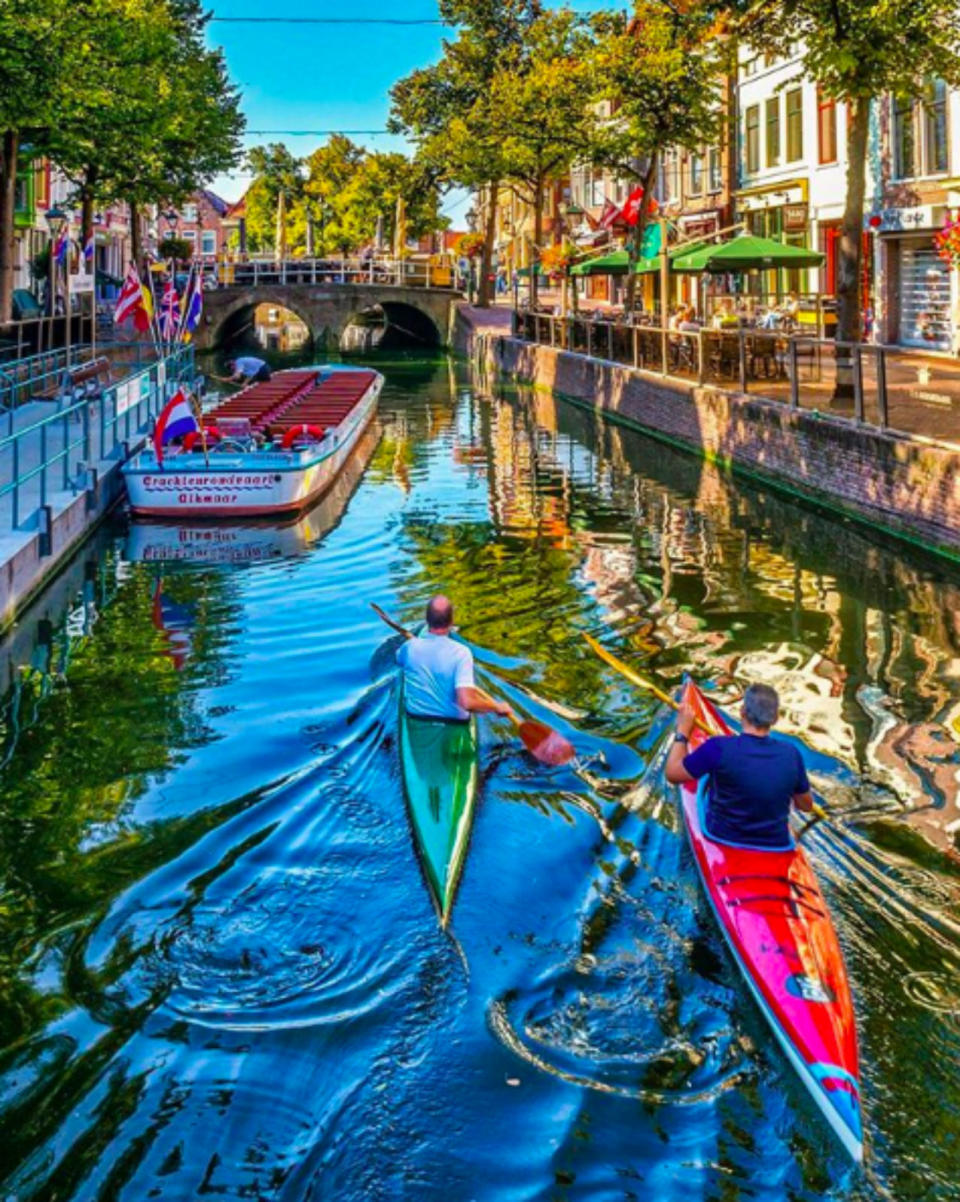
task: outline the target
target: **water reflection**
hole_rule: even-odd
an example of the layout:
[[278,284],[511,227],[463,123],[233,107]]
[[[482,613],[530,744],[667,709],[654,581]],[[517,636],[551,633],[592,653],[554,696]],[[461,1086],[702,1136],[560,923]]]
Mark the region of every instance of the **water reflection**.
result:
[[[500,392],[444,359],[383,359],[382,435],[337,494],[293,526],[143,527],[107,532],[39,636],[6,643],[0,860],[0,1100],[3,1194],[19,1198],[223,1197],[384,1199],[783,1198],[957,1198],[955,1151],[960,1100],[960,866],[957,862],[958,571],[746,484],[541,393]],[[666,714],[606,669],[583,644],[582,630],[604,635],[667,688],[690,670],[733,696],[748,679],[774,680],[785,695],[784,729],[808,746],[815,782],[848,821],[812,831],[809,846],[847,954],[860,1020],[872,1166],[859,1178],[831,1142],[744,992],[705,909],[661,771]],[[435,588],[451,591],[487,681],[576,740],[581,766],[552,771],[519,755],[507,725],[487,722],[481,751],[482,797],[450,939],[439,931],[411,848],[395,759],[396,703],[390,647],[369,598],[411,621]],[[179,611],[189,653],[173,655],[169,628],[158,595]]]

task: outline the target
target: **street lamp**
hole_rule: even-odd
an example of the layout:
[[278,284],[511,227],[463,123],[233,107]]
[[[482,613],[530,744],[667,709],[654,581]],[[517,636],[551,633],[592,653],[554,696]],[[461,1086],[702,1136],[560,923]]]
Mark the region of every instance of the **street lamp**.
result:
[[314,233],[314,207],[313,202],[308,200],[305,207],[306,211],[306,244],[305,251],[307,259],[313,259],[315,256]]
[[56,279],[55,246],[68,220],[68,214],[58,206],[54,205],[44,213],[50,232],[49,264],[48,273],[48,291],[49,299],[48,303],[49,313],[51,317],[55,316]]
[[179,214],[175,209],[171,208],[160,214],[167,224],[167,238],[172,237],[176,230],[179,219]]

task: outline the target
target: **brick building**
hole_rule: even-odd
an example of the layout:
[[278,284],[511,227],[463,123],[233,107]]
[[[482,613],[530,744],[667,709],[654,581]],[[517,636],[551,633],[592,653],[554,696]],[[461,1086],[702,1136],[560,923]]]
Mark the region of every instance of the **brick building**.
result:
[[[225,227],[224,221],[228,216],[231,205],[209,189],[200,189],[178,210],[161,210],[160,223],[161,238],[170,234],[193,243],[195,256],[206,262],[213,263],[226,251],[228,239],[235,226]],[[176,222],[171,220],[175,212]]]

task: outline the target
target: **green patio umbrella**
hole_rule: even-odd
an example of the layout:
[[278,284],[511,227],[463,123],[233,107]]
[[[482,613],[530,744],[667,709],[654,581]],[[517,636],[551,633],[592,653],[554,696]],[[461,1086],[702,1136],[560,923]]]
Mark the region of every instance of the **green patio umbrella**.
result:
[[687,249],[672,262],[672,269],[677,272],[712,273],[738,272],[782,268],[804,268],[821,266],[825,255],[807,248],[780,242],[754,235],[742,234],[726,242],[702,246],[696,249]]
[[[573,267],[570,274],[577,276],[604,274],[617,275],[626,275],[628,267],[628,253],[624,248],[598,258],[586,261]],[[657,255],[650,258],[637,259],[634,269],[635,275],[661,271],[661,256]],[[701,248],[701,243],[687,245],[670,251],[669,256],[672,270],[677,270],[677,264],[680,257]]]
[[[515,274],[521,278],[528,278],[531,274],[531,266],[519,268]],[[542,278],[544,274],[541,264],[539,262],[534,265],[537,276]]]

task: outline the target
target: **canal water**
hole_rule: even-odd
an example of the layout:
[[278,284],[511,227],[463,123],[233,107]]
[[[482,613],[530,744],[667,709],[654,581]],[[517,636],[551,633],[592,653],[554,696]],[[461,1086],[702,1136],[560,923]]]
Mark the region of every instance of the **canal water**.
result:
[[[102,532],[0,649],[0,1198],[9,1199],[557,1200],[600,1199],[960,1199],[960,867],[956,797],[960,724],[960,569],[922,558],[886,539],[789,502],[542,394],[502,390],[443,357],[387,359],[380,422],[350,474],[312,514],[287,527],[114,526]],[[784,731],[805,741],[816,785],[846,818],[807,837],[848,961],[859,1016],[869,1148],[867,1170],[854,1171],[814,1110],[748,997],[706,911],[661,768],[666,714],[591,657],[581,632],[601,637],[667,688],[689,670],[730,696],[748,680],[775,681],[784,695]],[[404,815],[396,752],[395,639],[368,608],[372,599],[412,624],[429,593],[448,590],[489,687],[568,734],[580,754],[574,767],[545,769],[524,756],[502,720],[484,721],[481,802],[449,935],[439,929]]]

